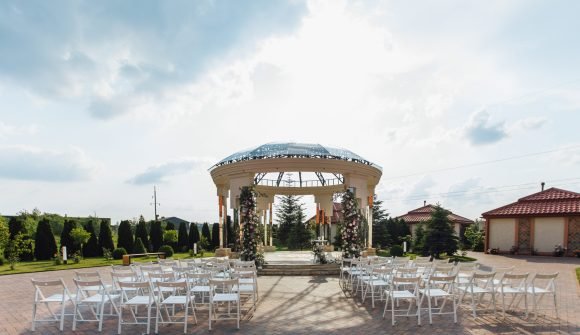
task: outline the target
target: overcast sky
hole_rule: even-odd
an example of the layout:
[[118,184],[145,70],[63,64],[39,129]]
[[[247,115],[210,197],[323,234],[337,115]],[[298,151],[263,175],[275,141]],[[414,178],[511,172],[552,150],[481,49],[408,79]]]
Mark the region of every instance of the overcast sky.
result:
[[152,186],[157,185],[160,216],[177,216],[190,221],[217,221],[217,195],[207,168],[235,151],[274,141],[291,141],[344,147],[383,167],[383,177],[376,192],[389,213],[398,216],[427,203],[438,203],[458,214],[474,219],[484,212],[540,190],[540,183],[580,192],[580,28],[579,1],[164,1],[15,1],[0,1],[0,214],[9,215],[32,209],[72,216],[98,215],[118,220],[143,216],[153,219]]

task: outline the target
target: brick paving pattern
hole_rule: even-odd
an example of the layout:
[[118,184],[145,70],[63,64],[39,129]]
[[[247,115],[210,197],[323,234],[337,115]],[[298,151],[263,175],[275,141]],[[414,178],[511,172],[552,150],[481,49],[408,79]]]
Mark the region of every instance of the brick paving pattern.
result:
[[[383,302],[378,303],[376,308],[372,309],[369,299],[363,304],[360,299],[347,296],[340,290],[338,277],[295,277],[265,276],[259,278],[260,298],[257,309],[252,315],[246,315],[241,323],[241,330],[236,330],[234,321],[222,321],[215,324],[213,334],[428,334],[580,334],[580,293],[573,268],[580,266],[580,260],[576,258],[505,256],[494,256],[477,253],[473,255],[483,264],[494,266],[515,265],[518,272],[559,272],[558,291],[559,318],[551,311],[540,312],[538,319],[524,319],[523,313],[509,313],[505,321],[498,310],[497,317],[491,312],[478,312],[478,319],[472,318],[469,304],[463,304],[458,311],[458,323],[454,324],[451,316],[434,316],[434,324],[429,326],[426,314],[422,318],[423,326],[417,326],[415,318],[397,318],[398,324],[391,327],[390,318],[382,319]],[[73,270],[4,276],[0,277],[0,334],[12,335],[21,334],[61,334],[56,324],[38,324],[36,333],[30,331],[32,310],[33,289],[29,278],[45,279],[63,277],[70,290],[74,289],[72,280]],[[208,334],[208,314],[206,310],[197,312],[199,325],[189,324],[188,334]],[[84,323],[77,327],[77,334],[98,334],[95,323]],[[116,319],[110,317],[105,320],[102,334],[116,334]],[[183,334],[181,325],[160,326],[160,334]],[[123,328],[123,334],[142,334],[146,329],[142,326],[128,326]],[[64,334],[71,334],[71,320],[66,320]],[[110,279],[108,268],[97,268],[105,278]]]

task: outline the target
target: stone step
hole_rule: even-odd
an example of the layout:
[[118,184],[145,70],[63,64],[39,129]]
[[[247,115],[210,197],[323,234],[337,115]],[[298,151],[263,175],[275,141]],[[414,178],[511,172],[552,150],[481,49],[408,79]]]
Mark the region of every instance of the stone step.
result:
[[258,275],[295,276],[306,276],[329,275],[339,275],[339,264],[267,264],[262,267],[264,268],[258,270]]

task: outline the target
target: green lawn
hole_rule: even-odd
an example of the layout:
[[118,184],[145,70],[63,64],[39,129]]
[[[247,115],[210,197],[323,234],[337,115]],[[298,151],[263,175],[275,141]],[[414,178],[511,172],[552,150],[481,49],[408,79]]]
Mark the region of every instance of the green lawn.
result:
[[576,270],[576,274],[578,282],[580,283],[580,267],[579,267],[574,270]]
[[[0,275],[6,275],[22,273],[29,273],[49,271],[72,269],[76,269],[92,267],[99,267],[122,264],[122,260],[114,260],[108,261],[103,258],[100,257],[96,258],[87,258],[82,260],[79,264],[74,264],[73,260],[69,260],[68,264],[54,265],[54,261],[43,261],[21,262],[16,265],[15,270],[10,270],[9,264],[7,264],[0,266]],[[191,258],[188,253],[177,253],[173,255],[172,259],[182,259]],[[142,262],[144,261],[157,260],[153,257],[143,257],[141,258],[134,258],[134,262]],[[205,252],[203,257],[212,257],[216,254],[212,252]],[[201,258],[199,254],[196,258]]]

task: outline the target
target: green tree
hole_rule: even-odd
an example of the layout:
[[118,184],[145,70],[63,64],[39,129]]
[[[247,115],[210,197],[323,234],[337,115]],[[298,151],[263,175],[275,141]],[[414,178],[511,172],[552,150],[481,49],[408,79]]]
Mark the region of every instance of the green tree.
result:
[[78,248],[78,250],[83,250],[83,245],[87,242],[91,235],[86,230],[81,227],[75,227],[72,231],[71,229],[70,235],[74,243]]
[[147,251],[141,239],[142,238],[137,238],[135,243],[134,246],[132,254],[133,253],[138,254],[142,254],[147,252]]
[[165,227],[163,235],[164,236],[167,231],[173,231],[175,235],[175,239],[174,241],[172,240],[171,242],[164,239],[164,243],[172,247],[173,250],[176,250],[177,248],[178,234],[175,228],[175,226],[172,222],[166,221]]
[[211,236],[212,236],[211,242],[211,246],[214,250],[220,247],[219,225],[219,224],[220,223],[213,223],[212,228],[212,232]]
[[163,243],[163,231],[161,226],[161,222],[156,220],[151,223],[150,236],[150,242],[152,249],[153,252],[157,252],[162,245]]
[[84,257],[96,257],[100,255],[100,251],[98,243],[98,239],[95,228],[94,224],[98,222],[93,218],[87,221],[85,225],[85,230],[91,235],[83,248],[83,253]]
[[165,230],[176,230],[175,227],[175,225],[171,222],[170,221],[166,221],[165,228]]
[[454,254],[458,249],[458,239],[453,228],[453,227],[448,218],[450,212],[439,205],[437,205],[431,215],[430,219],[428,220],[425,235],[425,246],[432,257],[439,258],[440,254],[444,252],[448,255]]
[[205,223],[202,226],[201,235],[205,237],[207,241],[208,245],[208,249],[204,249],[207,250],[210,248],[213,248],[210,230],[209,226],[207,222],[203,222]]
[[386,227],[392,242],[392,244],[401,245],[411,233],[409,226],[404,220],[395,218],[388,218],[386,222]]
[[45,217],[38,222],[38,225],[36,231],[35,244],[34,255],[37,260],[50,260],[57,252],[57,247],[55,239],[49,222]]
[[[134,241],[136,241],[139,237],[144,245],[149,251],[153,251],[147,228],[147,224],[142,214],[139,218],[135,231],[135,237]],[[159,246],[161,245],[160,243]]]
[[276,216],[279,227],[277,233],[278,242],[283,246],[288,246],[288,241],[294,226],[303,223],[296,218],[300,215],[304,216],[303,210],[301,205],[299,202],[300,198],[294,195],[285,195],[279,197],[280,201],[280,204],[277,209]]
[[232,248],[235,243],[235,235],[233,227],[232,222],[231,216],[227,215],[226,218],[225,236],[224,238],[225,242],[225,246],[229,248]]
[[343,243],[342,248],[343,258],[356,258],[360,257],[361,251],[361,244],[359,232],[361,220],[361,216],[355,196],[348,188],[343,194],[342,199],[343,220],[342,238]]
[[9,238],[12,239],[18,234],[27,235],[28,233],[25,226],[24,219],[19,215],[20,216],[15,216],[11,217],[8,223],[9,229]]
[[48,220],[51,226],[51,228],[55,236],[60,236],[62,232],[64,225],[64,219],[61,215],[48,213],[45,213],[41,215],[41,219],[43,218]]
[[180,252],[186,252],[189,250],[188,245],[188,234],[187,225],[185,222],[181,222],[179,226],[178,234],[177,249]]
[[77,222],[67,217],[64,222],[63,231],[62,229],[60,240],[60,244],[61,248],[66,246],[67,255],[72,255],[79,250],[75,243],[70,234],[73,229],[77,227]]
[[15,266],[21,259],[21,255],[25,255],[32,254],[31,244],[29,242],[27,237],[20,233],[11,238],[6,249],[6,251],[11,270],[14,270]]
[[468,226],[465,231],[465,237],[471,246],[473,251],[484,251],[484,231],[480,230],[477,222]]
[[310,228],[309,222],[303,223],[304,218],[303,213],[304,212],[302,204],[298,204],[298,206],[295,218],[297,223],[293,224],[292,229],[288,238],[288,248],[291,249],[300,249],[298,250],[309,249],[311,246],[311,241],[313,236],[313,232]]
[[101,219],[99,233],[98,246],[99,244],[99,256],[103,256],[103,248],[111,251],[115,249],[112,234],[110,223],[108,219]]
[[175,245],[178,240],[178,234],[176,230],[172,229],[170,230],[166,230],[163,234],[163,238],[164,244],[170,246]]
[[425,256],[429,254],[428,250],[426,250],[425,245],[425,231],[424,224],[422,223],[418,223],[415,232],[413,244],[413,248],[414,252],[422,256]]
[[193,222],[190,225],[188,239],[188,247],[189,249],[193,249],[193,247],[194,243],[198,243],[200,239],[199,229],[198,228],[197,223]]
[[388,214],[382,207],[382,201],[378,199],[376,193],[374,196],[372,211],[373,217],[373,223],[372,227],[373,231],[373,247],[378,248],[386,248],[392,244],[391,238],[388,231],[386,226],[388,218]]
[[118,235],[117,248],[123,248],[129,253],[133,253],[134,246],[133,233],[131,227],[131,222],[128,220],[122,220],[119,225],[118,230]]
[[4,217],[0,215],[0,252],[5,250],[8,244],[10,237],[10,232],[7,221]]

